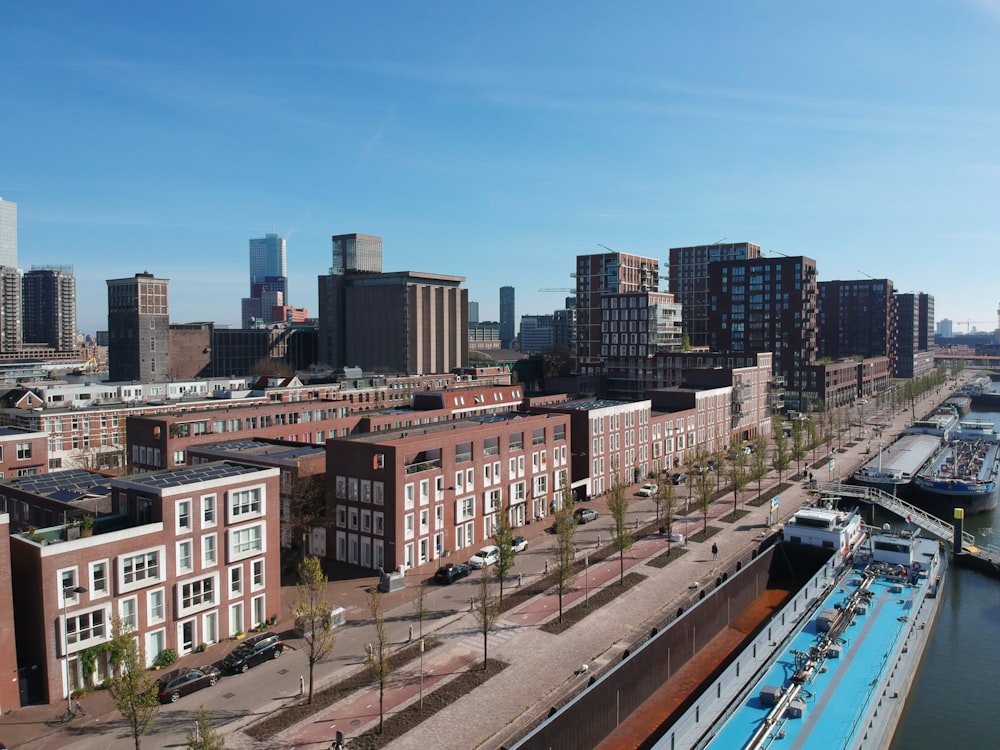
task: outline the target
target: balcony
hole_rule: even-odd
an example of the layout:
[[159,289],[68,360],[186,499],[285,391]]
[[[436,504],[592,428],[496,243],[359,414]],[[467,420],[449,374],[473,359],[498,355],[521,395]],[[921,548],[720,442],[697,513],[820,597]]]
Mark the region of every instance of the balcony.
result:
[[441,462],[440,457],[436,459],[431,459],[404,465],[404,474],[408,475],[432,469],[436,469],[441,467]]

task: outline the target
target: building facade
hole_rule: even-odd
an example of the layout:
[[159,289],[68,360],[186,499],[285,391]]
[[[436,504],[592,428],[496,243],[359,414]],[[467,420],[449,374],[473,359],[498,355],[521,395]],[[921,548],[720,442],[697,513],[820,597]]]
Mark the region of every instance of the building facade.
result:
[[255,320],[260,320],[264,323],[276,322],[272,309],[288,304],[288,281],[286,263],[286,240],[275,233],[268,233],[262,238],[249,239],[250,296],[242,301],[241,315],[243,328],[252,328]]
[[894,369],[893,376],[899,378],[916,378],[927,374],[934,369],[933,353],[934,307],[934,297],[924,293],[897,293],[894,298],[894,305],[897,335],[897,355],[893,365]]
[[[85,674],[83,651],[110,641],[113,614],[137,632],[146,666],[151,666],[159,653],[170,648],[183,655],[272,621],[281,613],[278,524],[279,470],[231,462],[213,462],[175,471],[106,480],[111,512],[97,520],[89,537],[75,523],[35,529],[11,535],[11,560],[18,573],[13,587],[19,666],[33,671],[38,682],[37,689],[48,703],[64,700],[70,691],[99,683],[110,674],[107,652],[98,653],[91,674]],[[22,504],[57,493],[61,474],[52,474],[45,484],[42,477],[0,482],[0,502]]]
[[465,279],[460,277],[414,272],[333,274],[319,277],[319,303],[320,309],[319,360],[333,368],[358,367],[366,371],[413,374],[444,372],[468,365],[468,291],[461,286]]
[[718,243],[707,245],[671,248],[669,254],[668,290],[683,309],[683,331],[691,346],[701,347],[710,346],[710,315],[709,272],[710,264],[720,261],[752,260],[761,257],[761,247],[749,242],[735,243]]
[[149,382],[166,380],[169,373],[169,319],[168,296],[169,280],[156,278],[146,271],[129,278],[108,280],[108,335],[109,379],[115,381],[132,381]]
[[332,262],[329,275],[366,274],[370,273],[381,274],[383,269],[382,262],[382,237],[353,233],[351,234],[336,235],[332,237]]
[[651,258],[616,252],[577,256],[576,267],[577,369],[582,374],[594,374],[599,372],[607,353],[601,354],[605,334],[604,317],[604,299],[612,295],[640,292],[657,292],[659,288],[659,261]]
[[41,343],[60,351],[72,351],[76,349],[77,322],[77,307],[76,280],[71,266],[35,266],[23,276],[23,340],[28,343]]
[[468,556],[493,535],[495,514],[506,509],[513,527],[544,518],[561,502],[562,488],[568,480],[571,451],[567,415],[507,413],[414,429],[352,436],[327,441],[327,476],[330,513],[333,520],[332,559],[368,569],[403,570],[455,554]]
[[805,388],[804,368],[816,364],[818,303],[816,261],[805,256],[712,262],[708,267],[709,303],[709,346],[713,351],[730,352],[736,355],[771,351],[774,355],[775,374],[787,383],[786,400],[793,409],[803,410],[801,391]]
[[834,360],[850,357],[871,357],[886,356],[894,360],[896,342],[895,319],[893,315],[893,282],[888,279],[861,279],[860,280],[818,282],[818,357]]
[[499,316],[501,348],[508,349],[513,349],[516,337],[516,297],[515,288],[511,286],[504,286],[499,289]]
[[0,352],[22,356],[23,342],[23,275],[21,270],[15,267],[0,266]]
[[0,197],[0,266],[12,268],[18,268],[18,244],[17,203]]

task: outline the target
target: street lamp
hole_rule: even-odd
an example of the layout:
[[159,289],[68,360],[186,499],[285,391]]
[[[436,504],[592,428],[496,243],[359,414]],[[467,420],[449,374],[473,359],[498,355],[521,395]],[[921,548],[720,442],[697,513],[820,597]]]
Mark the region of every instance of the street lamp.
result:
[[87,592],[87,588],[80,586],[64,586],[62,590],[63,630],[63,641],[66,683],[67,697],[67,710],[72,713],[72,691],[70,687],[69,652],[68,651],[68,632],[67,609],[69,595],[76,596]]

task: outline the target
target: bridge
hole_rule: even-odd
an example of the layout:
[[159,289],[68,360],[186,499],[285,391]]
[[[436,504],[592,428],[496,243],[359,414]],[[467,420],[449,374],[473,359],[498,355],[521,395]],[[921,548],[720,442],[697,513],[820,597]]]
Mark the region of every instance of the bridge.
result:
[[[820,499],[825,495],[834,495],[838,497],[848,497],[869,503],[876,504],[918,526],[933,535],[949,543],[954,542],[954,526],[919,508],[881,490],[871,487],[841,483],[831,483],[817,482]],[[977,548],[975,537],[970,533],[962,531],[962,548]],[[1000,553],[1000,548],[991,545],[996,553]]]

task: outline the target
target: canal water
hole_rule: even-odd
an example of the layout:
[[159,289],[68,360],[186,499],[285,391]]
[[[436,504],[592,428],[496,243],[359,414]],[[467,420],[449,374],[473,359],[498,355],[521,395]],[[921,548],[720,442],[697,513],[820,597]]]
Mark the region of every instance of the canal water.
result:
[[[945,587],[945,598],[923,663],[890,750],[938,750],[942,748],[973,748],[1000,747],[1000,702],[997,698],[997,686],[1000,679],[1000,579],[952,566]],[[977,542],[1000,545],[1000,512],[994,511],[965,517],[965,529],[976,536]],[[990,419],[1000,429],[1000,412],[975,409],[966,418]]]

